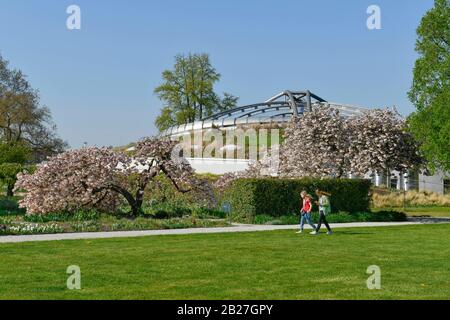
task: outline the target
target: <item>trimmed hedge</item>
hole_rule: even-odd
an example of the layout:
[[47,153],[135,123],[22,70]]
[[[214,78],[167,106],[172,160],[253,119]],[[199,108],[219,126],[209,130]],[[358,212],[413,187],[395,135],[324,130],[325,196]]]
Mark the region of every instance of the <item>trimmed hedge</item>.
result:
[[314,203],[317,199],[314,191],[318,189],[332,193],[330,197],[332,212],[360,212],[369,211],[370,201],[370,197],[369,193],[371,184],[369,180],[355,179],[317,179],[307,178],[294,180],[290,179],[266,178],[268,179],[239,179],[233,182],[225,192],[222,201],[231,203],[232,220],[240,222],[253,223],[255,215],[268,215],[274,217],[278,217],[299,212],[301,206],[300,195],[301,190],[305,190],[313,196],[313,207],[318,208]]

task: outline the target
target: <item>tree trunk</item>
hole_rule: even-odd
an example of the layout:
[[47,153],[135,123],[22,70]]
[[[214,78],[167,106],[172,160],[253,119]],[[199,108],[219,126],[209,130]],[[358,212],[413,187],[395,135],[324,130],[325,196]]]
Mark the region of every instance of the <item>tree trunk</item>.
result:
[[118,193],[122,195],[126,200],[130,206],[131,207],[131,211],[133,216],[137,216],[140,214],[141,206],[142,208],[142,203],[139,205],[133,195],[125,189],[119,186],[113,185],[111,185],[107,188]]
[[145,190],[150,180],[151,180],[155,177],[158,172],[158,170],[150,169],[150,171],[149,176],[143,177],[140,182],[139,187],[136,193],[135,198],[136,206],[139,212],[141,212],[144,199]]
[[13,197],[14,195],[13,188],[14,190],[14,185],[7,185],[6,196],[9,197]]
[[144,190],[138,190],[136,194],[136,207],[139,212],[141,211],[143,203],[144,197]]
[[341,179],[344,174],[344,171],[341,165],[338,170],[337,178],[340,179]]
[[386,186],[389,190],[391,187],[391,173],[389,169],[387,169],[386,172]]

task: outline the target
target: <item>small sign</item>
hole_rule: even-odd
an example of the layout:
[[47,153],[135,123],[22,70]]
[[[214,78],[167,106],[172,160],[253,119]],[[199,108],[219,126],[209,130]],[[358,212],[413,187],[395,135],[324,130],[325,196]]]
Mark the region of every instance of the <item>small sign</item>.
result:
[[232,213],[231,212],[231,204],[227,202],[226,202],[222,204],[222,211],[228,214]]

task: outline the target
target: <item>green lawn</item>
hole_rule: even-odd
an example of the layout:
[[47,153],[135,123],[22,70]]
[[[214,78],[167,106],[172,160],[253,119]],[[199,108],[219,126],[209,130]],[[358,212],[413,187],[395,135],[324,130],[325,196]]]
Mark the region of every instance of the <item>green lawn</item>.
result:
[[[336,229],[336,233],[330,237],[324,234],[316,237],[305,234],[301,235],[288,231],[170,236],[157,236],[140,238],[45,242],[0,245],[0,299],[226,299],[450,299],[450,224],[375,228]],[[80,265],[82,275],[82,291],[71,291],[65,288],[66,278],[66,268],[70,265]],[[379,265],[382,275],[382,290],[368,290],[366,286],[366,270],[369,265]]]

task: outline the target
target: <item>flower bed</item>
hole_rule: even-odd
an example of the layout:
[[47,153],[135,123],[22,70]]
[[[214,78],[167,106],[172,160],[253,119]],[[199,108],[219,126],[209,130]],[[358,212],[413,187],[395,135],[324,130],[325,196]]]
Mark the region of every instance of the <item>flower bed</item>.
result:
[[207,219],[192,217],[188,217],[165,219],[159,219],[140,217],[133,219],[123,218],[104,215],[94,220],[77,221],[75,220],[59,221],[36,222],[28,222],[26,216],[16,216],[0,217],[0,235],[20,235],[45,234],[83,232],[127,231],[134,230],[147,230],[170,229],[188,228],[217,227],[229,226],[229,223],[221,219]]
[[218,211],[194,206],[186,206],[171,204],[156,204],[152,206],[145,206],[141,216],[130,218],[126,213],[127,207],[123,211],[119,211],[112,214],[100,213],[94,210],[80,211],[72,213],[55,213],[43,215],[26,215],[24,210],[17,207],[17,199],[13,198],[0,198],[0,235],[20,235],[86,232],[146,230],[190,228],[213,227],[221,227],[230,225],[223,218],[223,213]]

